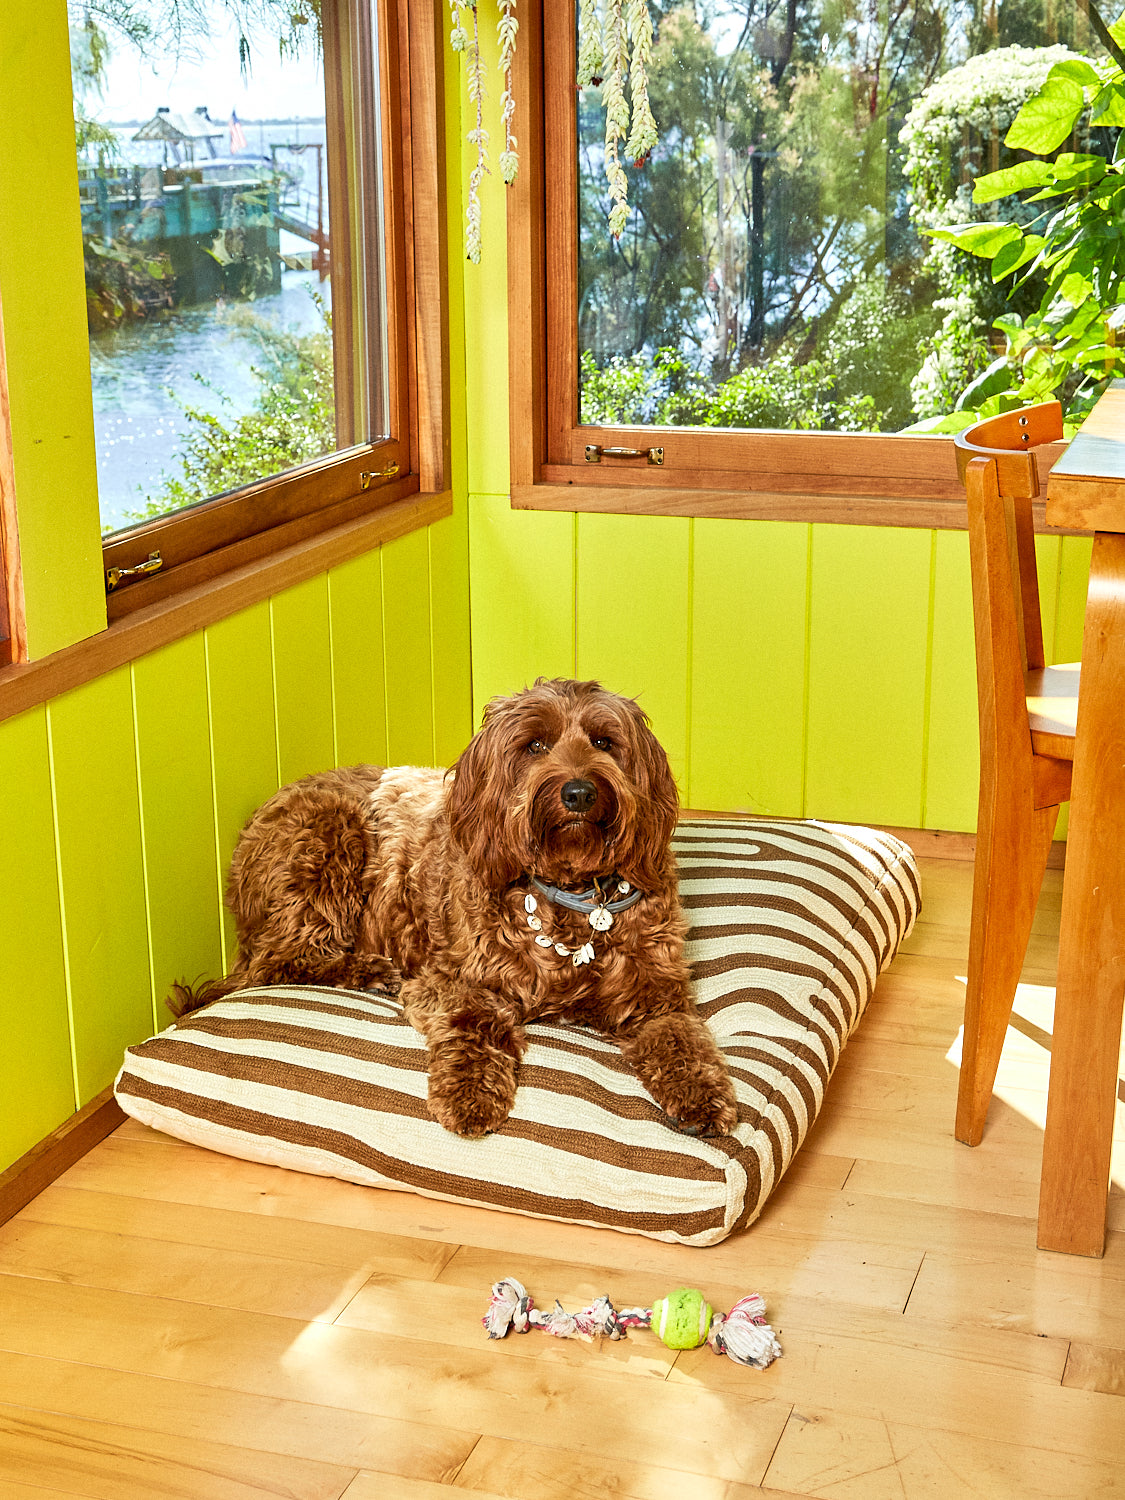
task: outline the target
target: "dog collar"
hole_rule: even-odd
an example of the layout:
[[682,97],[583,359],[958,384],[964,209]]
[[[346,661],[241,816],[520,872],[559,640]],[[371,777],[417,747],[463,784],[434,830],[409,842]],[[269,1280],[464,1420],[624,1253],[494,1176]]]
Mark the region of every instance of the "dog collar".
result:
[[[643,892],[631,889],[626,881],[616,878],[617,899],[607,900],[599,881],[588,892],[574,893],[541,881],[530,875],[530,883],[552,903],[586,915],[593,932],[604,934],[613,924],[615,914],[630,907],[642,898]],[[570,957],[574,966],[582,966],[593,961],[596,954],[591,940],[573,950],[542,932],[542,919],[537,915],[538,903],[536,897],[529,892],[523,900],[527,924],[535,934],[535,944],[545,948],[552,948],[562,957]]]
[[[602,888],[601,882],[595,881],[594,887],[585,892],[575,893],[546,883],[532,875],[529,882],[554,905],[559,905],[576,912],[590,915],[599,911],[615,914],[632,906],[641,899],[644,893],[639,890],[631,889],[628,882],[619,879],[616,888],[619,898],[606,901]],[[595,922],[590,923],[599,931]]]

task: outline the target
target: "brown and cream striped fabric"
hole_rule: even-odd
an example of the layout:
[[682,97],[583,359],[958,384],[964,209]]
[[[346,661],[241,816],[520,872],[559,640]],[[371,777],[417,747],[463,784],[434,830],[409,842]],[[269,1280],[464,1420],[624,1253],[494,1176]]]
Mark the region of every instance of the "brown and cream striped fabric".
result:
[[523,1064],[514,1112],[500,1131],[480,1140],[464,1140],[442,1129],[427,1114],[424,1044],[391,997],[312,987],[244,990],[188,1017],[128,1052],[115,1086],[119,1103],[134,1118],[177,1137],[230,1155],[355,1182],[700,1245],[714,1244],[755,1219],[817,1115],[830,1076],[882,970],[909,931],[919,908],[918,872],[908,847],[887,834],[827,823],[715,820],[682,821],[675,840],[697,1000],[729,1063],[739,1103],[740,1123],[729,1138],[697,1139],[676,1133],[624,1063],[616,1045],[577,1027],[536,1023]]

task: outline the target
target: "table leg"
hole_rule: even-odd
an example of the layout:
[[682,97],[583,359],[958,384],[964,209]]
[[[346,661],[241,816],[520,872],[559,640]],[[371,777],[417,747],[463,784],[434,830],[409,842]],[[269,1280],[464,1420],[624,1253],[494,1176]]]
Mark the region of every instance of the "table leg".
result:
[[1060,935],[1058,972],[1038,1225],[1039,1248],[1096,1256],[1104,1254],[1105,1224],[1125,988],[1125,534],[1095,534],[1083,639],[1082,670]]

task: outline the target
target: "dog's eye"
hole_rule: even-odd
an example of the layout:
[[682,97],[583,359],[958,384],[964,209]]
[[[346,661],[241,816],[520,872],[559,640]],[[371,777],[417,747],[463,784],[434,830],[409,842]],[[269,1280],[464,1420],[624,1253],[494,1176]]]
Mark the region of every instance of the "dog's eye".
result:
[[541,755],[548,752],[549,747],[545,741],[541,739],[535,739],[527,745],[526,750],[529,755]]
[[612,751],[613,747],[613,743],[610,739],[603,737],[594,737],[591,742],[594,748],[599,751],[608,753]]

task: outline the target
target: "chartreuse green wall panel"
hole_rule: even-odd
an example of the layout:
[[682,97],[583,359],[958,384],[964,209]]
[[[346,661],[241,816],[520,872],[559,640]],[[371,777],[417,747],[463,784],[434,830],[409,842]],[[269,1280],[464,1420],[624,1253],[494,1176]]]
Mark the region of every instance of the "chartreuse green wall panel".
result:
[[[1054,592],[1055,612],[1050,633],[1045,626],[1045,641],[1048,661],[1054,663],[1081,660],[1086,599],[1093,540],[1090,536],[1064,537],[1057,538],[1057,578]],[[1056,841],[1067,838],[1069,823],[1069,803],[1063,806],[1055,831]]]
[[106,627],[98,503],[67,14],[63,0],[28,6],[23,0],[0,0],[0,292],[10,400],[12,448],[29,650],[33,657],[44,656]]
[[385,667],[388,699],[388,759],[391,764],[434,765],[434,711],[432,673],[432,620],[429,573],[429,543],[425,531],[416,531],[385,545],[382,550]]
[[85,1103],[111,1080],[125,1048],[150,1033],[153,1018],[147,918],[143,870],[131,669],[125,666],[51,701],[48,713],[67,971],[79,1102]]
[[471,668],[468,641],[470,627],[469,600],[467,506],[461,504],[454,515],[429,527],[430,589],[434,723],[434,761],[440,765],[452,764],[471,736],[473,727],[471,708]]
[[382,582],[380,556],[377,550],[343,564],[329,573],[329,597],[332,651],[333,698],[335,710],[335,761],[341,765],[387,763],[387,721],[382,606]]
[[223,967],[218,917],[219,881],[215,855],[215,827],[209,728],[207,665],[202,633],[140,658],[133,667],[139,785],[149,936],[153,979],[154,1025],[159,1029],[171,1020],[163,1004],[172,981],[217,975]]
[[270,600],[276,704],[279,783],[283,785],[312,772],[331,768],[335,763],[328,586],[327,574],[322,574],[281,593]]
[[472,674],[475,721],[491,697],[516,691],[539,677],[572,677],[575,673],[576,519],[572,514],[513,510],[506,496],[473,496],[470,503],[469,549],[471,562]]
[[687,783],[688,673],[691,597],[691,521],[681,518],[584,514],[578,519],[576,665],[579,678],[595,678],[611,690],[639,699],[668,755],[673,772],[682,788]]
[[[211,850],[220,891],[224,891],[231,856],[240,831],[248,818],[278,787],[277,742],[270,607],[268,600],[211,626],[205,631],[215,832]],[[233,919],[224,908],[222,918],[227,968],[233,959],[236,940]]]
[[922,823],[925,722],[929,661],[932,532],[920,530],[824,525],[815,528],[812,549],[809,666],[809,715],[805,811],[808,816],[915,827]]
[[976,826],[979,757],[975,675],[974,621],[967,532],[941,531],[934,533],[933,619],[924,796],[923,827],[952,831],[970,831]]
[[744,811],[796,817],[802,813],[806,700],[807,604],[811,528],[806,523],[700,520],[694,522],[691,643],[690,783],[684,798],[694,808]]
[[1060,537],[1059,568],[1057,595],[1057,614],[1055,624],[1053,661],[1059,663],[1081,660],[1085,608],[1093,541],[1091,537]]
[[0,964],[0,1170],[48,1134],[76,1108],[66,990],[45,708],[39,708],[0,724],[0,824],[0,889],[4,891]]
[[432,656],[434,715],[434,755],[437,765],[451,765],[473,734],[471,653],[470,648],[470,597],[468,559],[468,504],[461,503],[452,517],[429,528],[431,584]]

